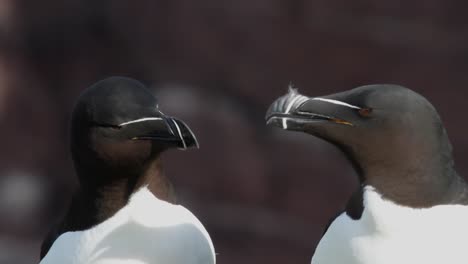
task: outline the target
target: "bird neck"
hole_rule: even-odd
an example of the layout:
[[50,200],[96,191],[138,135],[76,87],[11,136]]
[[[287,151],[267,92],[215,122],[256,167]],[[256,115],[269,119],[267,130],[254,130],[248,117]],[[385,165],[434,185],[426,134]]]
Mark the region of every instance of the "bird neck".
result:
[[430,146],[407,146],[399,151],[397,155],[387,155],[385,149],[379,152],[384,154],[379,158],[373,158],[364,162],[358,162],[361,184],[361,186],[369,185],[373,187],[385,198],[402,205],[417,208],[426,208],[441,204],[460,203],[465,203],[467,199],[466,194],[468,189],[463,179],[459,177],[455,170],[450,145],[448,142],[443,147],[439,146],[434,147]]
[[365,175],[361,178],[365,179],[362,185],[369,185],[373,187],[384,197],[402,205],[425,208],[440,204],[449,203],[449,195],[458,177],[452,166],[439,166],[428,161],[423,164],[416,164],[409,162],[405,164],[384,164],[387,166],[369,166],[363,170]]
[[[66,221],[68,226],[67,229],[74,230],[82,230],[87,229],[108,219],[127,204],[131,195],[141,188],[145,186],[159,199],[172,203],[176,202],[174,191],[172,186],[167,177],[163,174],[161,166],[161,160],[158,158],[147,163],[141,173],[135,173],[123,172],[119,173],[114,171],[112,175],[102,175],[105,172],[100,171],[100,175],[87,175],[86,178],[91,179],[102,179],[101,181],[85,182],[81,182],[79,191],[73,200]],[[122,174],[126,173],[125,178]],[[84,170],[78,173],[84,173]],[[85,177],[79,177],[81,180]]]

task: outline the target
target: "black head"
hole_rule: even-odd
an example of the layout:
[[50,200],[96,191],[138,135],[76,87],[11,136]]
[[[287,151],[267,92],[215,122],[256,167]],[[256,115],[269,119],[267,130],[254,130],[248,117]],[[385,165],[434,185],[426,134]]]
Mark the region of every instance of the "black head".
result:
[[[163,151],[169,148],[185,149],[198,146],[197,140],[188,126],[180,120],[164,115],[158,108],[157,100],[143,84],[135,80],[122,77],[112,77],[100,81],[96,83],[82,93],[77,102],[72,115],[71,126],[71,149],[77,170],[84,170],[89,169],[105,175],[136,174],[141,173],[147,162],[153,160]],[[100,179],[83,179],[84,175],[89,175],[87,171],[79,172],[81,182]]]
[[294,89],[290,89],[288,94],[278,99],[271,105],[266,117],[268,124],[279,126],[287,130],[300,131],[314,135],[334,144],[344,151],[353,163],[364,181],[367,176],[391,171],[395,173],[397,169],[404,168],[408,170],[427,170],[444,168],[428,168],[432,166],[452,166],[451,146],[440,118],[434,107],[422,96],[406,88],[395,85],[368,85],[351,90],[326,96],[313,98],[301,95]]

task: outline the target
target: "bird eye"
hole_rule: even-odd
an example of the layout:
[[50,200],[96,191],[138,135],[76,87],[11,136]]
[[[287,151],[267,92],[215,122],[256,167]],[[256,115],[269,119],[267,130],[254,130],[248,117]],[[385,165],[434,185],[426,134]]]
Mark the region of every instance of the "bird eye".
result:
[[370,116],[372,112],[372,108],[360,108],[362,109],[358,109],[360,110],[358,111],[361,116],[364,117],[368,117]]

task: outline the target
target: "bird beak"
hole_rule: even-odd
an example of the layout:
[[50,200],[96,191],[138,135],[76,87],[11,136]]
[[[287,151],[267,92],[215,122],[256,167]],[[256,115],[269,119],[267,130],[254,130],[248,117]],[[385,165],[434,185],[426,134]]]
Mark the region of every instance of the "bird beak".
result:
[[178,148],[184,150],[190,148],[199,148],[198,142],[194,134],[187,124],[179,119],[165,115],[159,112],[157,116],[141,118],[139,119],[126,122],[119,125],[122,128],[127,130],[132,140],[146,140],[159,141],[165,143],[169,146]]
[[355,114],[360,108],[335,99],[335,97],[340,97],[340,94],[331,95],[329,96],[312,98],[299,94],[297,90],[290,87],[288,93],[274,101],[269,108],[266,115],[266,121],[267,125],[272,125],[280,127],[286,130],[300,131],[304,131],[306,127],[319,126],[326,124],[336,124],[350,126],[355,126],[350,120],[353,120]]
[[165,117],[167,118],[167,122],[169,126],[171,129],[173,135],[178,138],[178,147],[185,150],[185,149],[194,147],[198,149],[199,148],[199,144],[194,134],[187,124],[180,120],[176,118],[170,117],[169,118]]

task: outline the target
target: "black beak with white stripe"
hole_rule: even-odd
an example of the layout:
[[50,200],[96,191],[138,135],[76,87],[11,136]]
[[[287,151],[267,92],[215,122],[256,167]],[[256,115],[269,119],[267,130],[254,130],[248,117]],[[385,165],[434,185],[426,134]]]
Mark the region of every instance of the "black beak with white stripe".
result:
[[170,147],[176,147],[183,150],[192,147],[198,147],[198,143],[195,136],[188,126],[182,121],[176,118],[166,116],[160,112],[158,112],[152,117],[146,117],[121,123],[115,127],[121,131],[121,135],[128,139],[135,140],[148,140],[157,141]]
[[360,119],[369,115],[372,109],[351,104],[341,100],[345,95],[339,94],[322,97],[307,97],[298,93],[297,89],[290,87],[289,92],[272,103],[266,115],[266,120],[268,125],[275,125],[287,130],[306,131],[308,127],[317,126],[322,126],[327,123],[330,124],[336,124],[348,126],[354,126],[362,123]]

